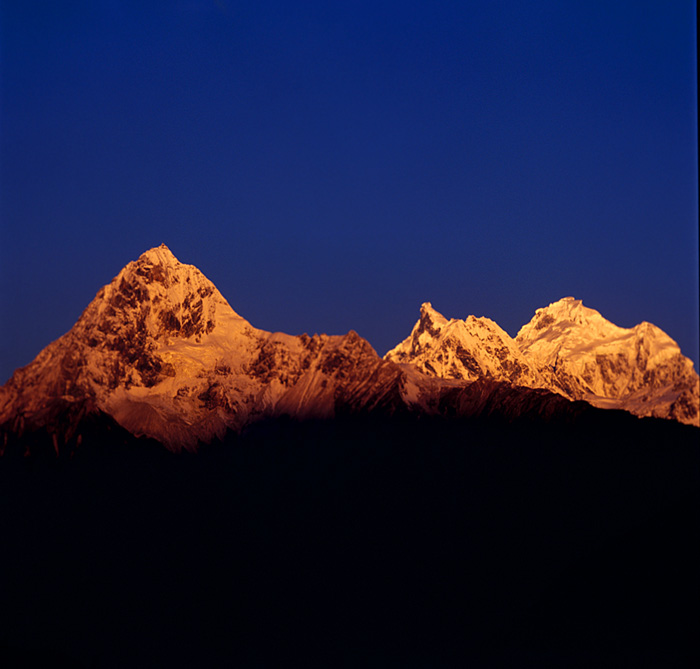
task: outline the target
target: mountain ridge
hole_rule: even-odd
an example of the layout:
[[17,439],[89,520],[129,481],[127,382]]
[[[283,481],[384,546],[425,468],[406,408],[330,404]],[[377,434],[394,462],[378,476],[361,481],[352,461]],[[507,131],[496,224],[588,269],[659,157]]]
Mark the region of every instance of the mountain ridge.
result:
[[[345,335],[291,335],[257,329],[235,312],[211,281],[196,267],[181,263],[163,243],[126,265],[109,284],[100,289],[71,330],[42,350],[31,364],[17,370],[0,391],[0,428],[6,437],[44,429],[51,433],[56,451],[75,438],[86,416],[104,414],[135,436],[155,439],[173,450],[192,449],[258,421],[287,415],[297,419],[325,419],[349,413],[413,413],[419,415],[488,415],[495,410],[503,419],[514,420],[523,411],[544,416],[553,412],[576,413],[569,400],[583,400],[607,408],[621,408],[639,415],[655,415],[697,424],[697,397],[693,395],[697,375],[671,338],[650,323],[629,330],[619,328],[571,297],[540,309],[514,340],[492,320],[485,318],[448,319],[425,302],[411,335],[381,358],[367,341],[352,330]],[[590,329],[598,337],[584,345]],[[623,341],[623,357],[613,344]],[[543,392],[562,398],[555,402]],[[557,362],[564,350],[566,363]]]
[[[258,330],[236,313],[215,287],[196,267],[180,263],[165,245],[146,252],[122,269],[112,282],[100,290],[70,331],[49,345],[27,366],[18,370],[0,390],[0,424],[14,432],[51,423],[68,406],[84,408],[68,412],[78,416],[98,411],[112,417],[134,435],[154,438],[174,449],[191,448],[223,436],[228,430],[238,431],[252,421],[287,413],[299,418],[332,417],[340,404],[371,410],[399,370],[381,359],[368,342],[352,331],[345,335],[289,335]],[[69,440],[78,425],[62,426],[62,440]],[[376,387],[367,387],[366,379],[375,379]]]
[[[537,311],[513,339],[490,319],[469,316],[466,320],[447,319],[429,305],[421,310],[421,315],[410,336],[385,355],[385,359],[417,365],[426,373],[445,378],[472,380],[485,376],[527,387],[548,389],[571,400],[584,400],[600,408],[622,409],[636,415],[668,418],[700,426],[700,380],[690,359],[683,356],[676,342],[654,324],[643,322],[632,328],[621,328],[572,297],[565,297]],[[478,333],[488,331],[487,337]]]

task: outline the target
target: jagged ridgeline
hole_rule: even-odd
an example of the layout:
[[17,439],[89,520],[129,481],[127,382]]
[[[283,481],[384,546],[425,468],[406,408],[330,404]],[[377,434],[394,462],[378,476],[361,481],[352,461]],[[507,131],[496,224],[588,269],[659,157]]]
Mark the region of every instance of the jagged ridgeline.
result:
[[658,327],[646,322],[629,329],[618,327],[574,298],[567,297],[536,311],[532,320],[522,327],[514,340],[489,318],[447,319],[426,303],[422,305],[420,318],[409,337],[385,355],[385,360],[411,364],[427,374],[440,378],[470,381],[486,378],[526,387],[546,389],[573,400],[584,400],[597,407],[626,410],[638,416],[652,416],[673,419],[696,426],[700,424],[700,380],[691,360],[683,356],[677,343]]
[[569,419],[589,412],[590,405],[698,424],[698,375],[672,339],[647,322],[631,329],[619,328],[570,297],[539,310],[514,340],[489,318],[446,319],[426,303],[411,335],[381,359],[367,341],[352,331],[343,336],[274,334],[256,328],[235,312],[214,285],[194,266],[180,263],[164,244],[129,263],[110,284],[101,289],[70,331],[44,349],[33,362],[16,372],[0,391],[0,427],[5,445],[45,434],[57,452],[79,448],[86,423],[111,422],[133,436],[151,438],[173,450],[194,449],[259,422],[285,416],[300,420],[331,419],[347,415],[374,416],[492,417],[507,421]]

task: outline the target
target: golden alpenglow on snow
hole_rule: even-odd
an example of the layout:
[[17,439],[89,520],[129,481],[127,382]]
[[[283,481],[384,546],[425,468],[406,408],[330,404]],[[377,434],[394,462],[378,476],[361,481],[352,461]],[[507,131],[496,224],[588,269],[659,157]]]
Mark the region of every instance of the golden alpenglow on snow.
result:
[[415,365],[422,371],[440,378],[472,380],[479,378],[489,378],[531,388],[544,388],[573,400],[584,400],[597,407],[626,410],[636,415],[668,418],[695,425],[700,425],[700,380],[691,360],[683,356],[678,345],[658,327],[645,322],[629,329],[618,327],[571,296],[537,310],[531,321],[522,327],[514,340],[489,318],[447,319],[426,303],[421,308],[421,315],[410,336],[386,354],[385,360]]
[[263,420],[287,415],[296,419],[325,419],[352,414],[451,416],[498,415],[509,420],[526,416],[572,415],[594,407],[623,409],[639,416],[655,416],[698,425],[699,376],[673,340],[649,322],[624,330],[572,298],[564,298],[539,311],[514,339],[489,318],[447,319],[425,302],[411,335],[381,359],[367,341],[353,331],[343,335],[290,335],[259,330],[234,311],[219,291],[196,267],[179,262],[164,244],[128,263],[109,284],[101,289],[70,331],[43,349],[32,363],[18,370],[0,390],[0,425],[4,443],[41,430],[51,437],[56,452],[79,444],[83,420],[91,416],[107,416],[132,435],[153,438],[173,450],[192,449]]

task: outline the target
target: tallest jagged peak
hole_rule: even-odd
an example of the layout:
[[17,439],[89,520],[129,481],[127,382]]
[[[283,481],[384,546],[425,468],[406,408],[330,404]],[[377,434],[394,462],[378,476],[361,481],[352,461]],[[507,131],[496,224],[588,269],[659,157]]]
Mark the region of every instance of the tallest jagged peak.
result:
[[180,264],[178,260],[164,242],[160,246],[151,248],[143,253],[138,260],[160,265],[176,265]]
[[[134,261],[128,263],[111,282],[100,291],[76,324],[80,330],[116,333],[123,340],[121,333],[129,333],[126,338],[137,336],[136,332],[162,342],[168,338],[183,339],[194,339],[196,343],[216,329],[236,329],[245,321],[234,311],[209,279],[195,266],[179,262],[166,244],[146,250]],[[105,338],[101,335],[95,335],[96,342]]]

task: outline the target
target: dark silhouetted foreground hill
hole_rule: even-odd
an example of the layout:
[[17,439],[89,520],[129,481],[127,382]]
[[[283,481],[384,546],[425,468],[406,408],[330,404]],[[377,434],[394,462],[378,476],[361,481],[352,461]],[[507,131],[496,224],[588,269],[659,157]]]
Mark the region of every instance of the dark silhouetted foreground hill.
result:
[[671,422],[596,410],[574,425],[527,421],[352,418],[325,422],[271,421],[194,454],[174,454],[97,420],[72,458],[21,457],[17,449],[0,460],[0,517],[1,555],[0,664],[23,661],[46,666],[95,667],[544,667],[697,666],[700,622],[699,472],[698,429]]

